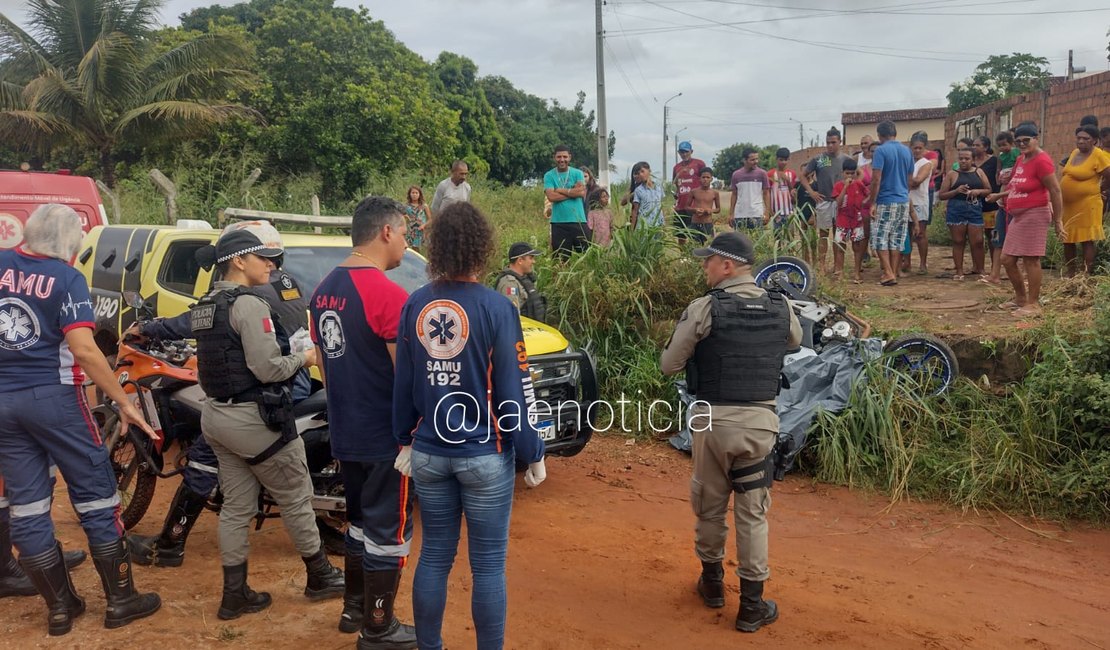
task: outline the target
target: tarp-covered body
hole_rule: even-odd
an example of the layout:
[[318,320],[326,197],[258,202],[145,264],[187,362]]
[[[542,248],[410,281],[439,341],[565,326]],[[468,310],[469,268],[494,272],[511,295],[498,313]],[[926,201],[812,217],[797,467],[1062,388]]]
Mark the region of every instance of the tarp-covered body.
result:
[[[780,432],[776,452],[776,479],[792,467],[794,457],[805,444],[806,436],[819,407],[833,413],[839,413],[847,406],[853,383],[861,375],[866,362],[882,355],[883,341],[875,337],[863,340],[827,345],[818,355],[803,349],[804,354],[789,355],[783,368],[784,386],[777,399],[777,411],[780,418]],[[689,452],[691,445],[690,423],[688,418],[682,430],[668,441],[677,449]],[[676,383],[680,399],[687,408],[697,398],[686,391],[685,382],[680,381]]]

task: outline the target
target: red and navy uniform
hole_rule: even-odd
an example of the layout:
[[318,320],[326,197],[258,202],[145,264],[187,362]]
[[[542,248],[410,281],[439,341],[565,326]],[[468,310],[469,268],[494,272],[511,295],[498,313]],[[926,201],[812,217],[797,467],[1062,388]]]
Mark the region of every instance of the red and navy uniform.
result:
[[350,524],[347,537],[348,553],[363,556],[363,568],[368,571],[386,571],[403,567],[410,550],[412,534],[410,480],[392,468],[399,450],[391,426],[394,367],[388,346],[396,343],[399,314],[408,294],[374,267],[338,267],[322,280],[309,302],[311,337],[318,347],[327,393],[330,438],[334,457],[340,460]]
[[65,334],[77,328],[94,328],[94,312],[87,284],[81,273],[60,260],[33,255],[21,250],[0,251],[0,471],[5,479],[6,498],[10,504],[12,539],[21,554],[36,555],[54,548],[54,529],[50,514],[52,495],[51,464],[56,464],[64,475],[71,502],[92,545],[118,541],[123,531],[118,515],[120,504],[110,460],[90,411],[82,384],[85,378],[65,339]]
[[514,305],[498,293],[478,283],[443,281],[430,283],[414,292],[403,309],[398,333],[397,366],[392,424],[399,443],[433,456],[470,457],[514,451],[517,459],[528,464],[542,459],[545,450],[530,416],[535,400],[520,321]]

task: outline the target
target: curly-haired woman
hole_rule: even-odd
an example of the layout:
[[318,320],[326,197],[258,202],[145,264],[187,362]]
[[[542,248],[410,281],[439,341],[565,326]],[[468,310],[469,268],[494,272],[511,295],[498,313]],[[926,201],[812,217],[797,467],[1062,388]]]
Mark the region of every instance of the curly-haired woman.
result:
[[396,466],[402,473],[411,474],[421,510],[422,546],[413,584],[414,617],[419,648],[442,649],[441,631],[447,596],[447,582],[458,547],[462,517],[466,517],[472,580],[471,605],[478,648],[495,649],[503,647],[507,604],[505,572],[516,458],[530,465],[523,478],[530,488],[545,480],[544,445],[528,415],[534,412],[534,397],[519,317],[512,303],[480,282],[493,252],[494,231],[486,217],[469,203],[456,203],[441,211],[429,228],[428,269],[432,282],[411,294],[403,309],[398,330],[393,426],[401,449]]

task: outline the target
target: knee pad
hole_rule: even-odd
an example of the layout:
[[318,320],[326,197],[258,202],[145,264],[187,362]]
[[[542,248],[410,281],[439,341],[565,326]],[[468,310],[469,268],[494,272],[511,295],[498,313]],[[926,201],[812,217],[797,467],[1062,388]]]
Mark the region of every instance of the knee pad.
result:
[[732,469],[729,473],[734,492],[743,493],[748,491],[763,488],[770,488],[773,480],[774,461],[773,463],[773,453],[751,465]]

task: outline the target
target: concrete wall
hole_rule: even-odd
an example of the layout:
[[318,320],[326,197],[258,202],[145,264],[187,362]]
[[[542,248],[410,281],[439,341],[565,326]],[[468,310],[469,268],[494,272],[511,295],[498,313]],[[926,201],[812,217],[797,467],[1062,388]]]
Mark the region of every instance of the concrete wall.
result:
[[[930,138],[939,140],[941,135],[945,132],[945,119],[899,121],[895,122],[898,134],[898,139],[906,143],[914,132],[923,130],[929,134]],[[866,124],[844,125],[844,142],[857,147],[863,135],[869,135],[874,139],[878,138],[876,131],[877,123],[870,123]]]
[[1074,132],[1082,116],[1090,114],[1098,116],[1100,127],[1110,126],[1110,72],[1103,72],[1055,85],[1044,91],[1011,97],[949,116],[945,126],[945,151],[949,161],[954,159],[956,142],[965,132],[972,137],[979,134],[988,135],[993,139],[997,133],[1027,120],[1035,122],[1041,130],[1040,146],[1058,161],[1074,149]]

